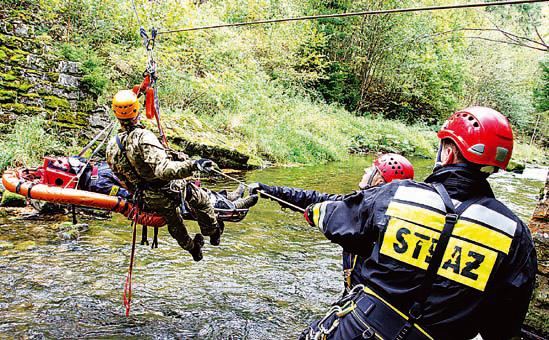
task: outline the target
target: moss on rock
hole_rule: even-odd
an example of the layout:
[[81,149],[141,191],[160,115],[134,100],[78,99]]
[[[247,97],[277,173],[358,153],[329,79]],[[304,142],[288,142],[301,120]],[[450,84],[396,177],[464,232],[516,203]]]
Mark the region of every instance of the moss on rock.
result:
[[87,124],[88,122],[88,116],[86,113],[82,112],[63,111],[57,113],[56,118],[59,122],[63,122],[82,126]]
[[0,89],[0,102],[13,101],[17,96],[17,92],[12,90],[6,90]]
[[25,207],[27,202],[25,197],[8,191],[5,191],[2,196],[2,201],[1,199],[0,205],[4,207]]
[[70,103],[65,99],[59,97],[53,96],[45,96],[44,98],[46,107],[53,109],[63,109],[67,110],[70,109]]

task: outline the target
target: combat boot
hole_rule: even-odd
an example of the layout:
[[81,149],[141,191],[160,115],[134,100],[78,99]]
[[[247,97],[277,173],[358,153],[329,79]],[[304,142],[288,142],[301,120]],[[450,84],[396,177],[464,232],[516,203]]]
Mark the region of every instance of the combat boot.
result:
[[232,192],[228,192],[226,197],[227,197],[228,200],[233,201],[242,198],[243,195],[245,190],[245,185],[241,183],[238,188],[234,191]]
[[192,256],[194,261],[198,262],[198,261],[202,260],[203,256],[202,252],[201,250],[204,245],[204,237],[200,234],[196,234],[193,240],[193,248],[189,250],[189,252]]
[[214,246],[218,246],[220,243],[221,236],[223,233],[224,229],[224,225],[223,221],[218,220],[217,223],[217,227],[215,231],[211,236],[210,234],[210,244]]
[[233,202],[235,206],[236,209],[248,209],[258,203],[258,196],[259,195],[255,194],[254,195],[247,196],[249,197],[239,199]]

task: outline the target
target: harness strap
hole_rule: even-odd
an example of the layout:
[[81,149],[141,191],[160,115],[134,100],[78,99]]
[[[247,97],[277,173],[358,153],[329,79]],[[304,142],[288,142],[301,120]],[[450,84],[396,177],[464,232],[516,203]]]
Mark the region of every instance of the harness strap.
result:
[[31,191],[33,187],[35,184],[36,183],[31,183],[28,188],[27,192],[27,196],[28,198],[32,198],[31,195]]
[[399,335],[398,339],[405,339],[407,334],[414,323],[421,319],[423,315],[424,304],[430,293],[449,241],[454,227],[458,220],[460,215],[471,205],[479,201],[482,197],[477,197],[469,199],[460,204],[457,210],[442,183],[433,183],[433,187],[441,197],[446,209],[445,223],[432,257],[429,263],[425,277],[419,289],[416,300],[412,305],[408,313],[410,318],[409,324],[404,327]]

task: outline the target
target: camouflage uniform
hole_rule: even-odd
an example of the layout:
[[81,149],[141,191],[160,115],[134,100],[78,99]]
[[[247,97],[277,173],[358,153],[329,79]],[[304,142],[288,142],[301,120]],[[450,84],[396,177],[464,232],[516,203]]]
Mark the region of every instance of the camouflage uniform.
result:
[[116,138],[112,139],[107,148],[107,161],[114,172],[126,185],[130,191],[134,192],[139,188],[143,189],[142,195],[145,210],[163,215],[167,222],[169,232],[177,241],[181,247],[189,251],[193,249],[194,243],[187,231],[180,213],[181,195],[188,204],[195,212],[202,234],[209,236],[215,233],[218,228],[213,207],[207,194],[192,184],[186,182],[183,178],[190,176],[195,169],[193,160],[173,161],[155,135],[140,124],[119,131],[118,137],[125,150],[125,154],[117,144]]

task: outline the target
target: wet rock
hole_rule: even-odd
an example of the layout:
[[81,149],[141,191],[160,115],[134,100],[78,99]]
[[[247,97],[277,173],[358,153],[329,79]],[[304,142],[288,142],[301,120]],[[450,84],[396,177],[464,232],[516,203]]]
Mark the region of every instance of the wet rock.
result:
[[2,199],[0,202],[0,206],[5,207],[25,207],[27,203],[26,198],[23,196],[9,192],[10,191],[5,191],[2,195]]
[[538,259],[538,274],[536,277],[536,286],[534,292],[524,324],[531,331],[545,338],[549,337],[549,265],[546,260],[549,258],[549,175],[547,175],[545,185],[540,194],[540,199],[531,219],[529,225],[533,238]]
[[2,240],[0,240],[0,250],[4,250],[13,249],[15,247],[13,243],[8,241]]
[[29,240],[16,244],[14,248],[14,249],[20,251],[26,251],[31,250],[36,248],[36,242],[31,240]]
[[64,222],[57,225],[58,230],[59,230],[58,234],[60,239],[68,241],[69,240],[74,240],[78,239],[81,233],[89,230],[89,225],[83,223],[73,224],[70,222]]

